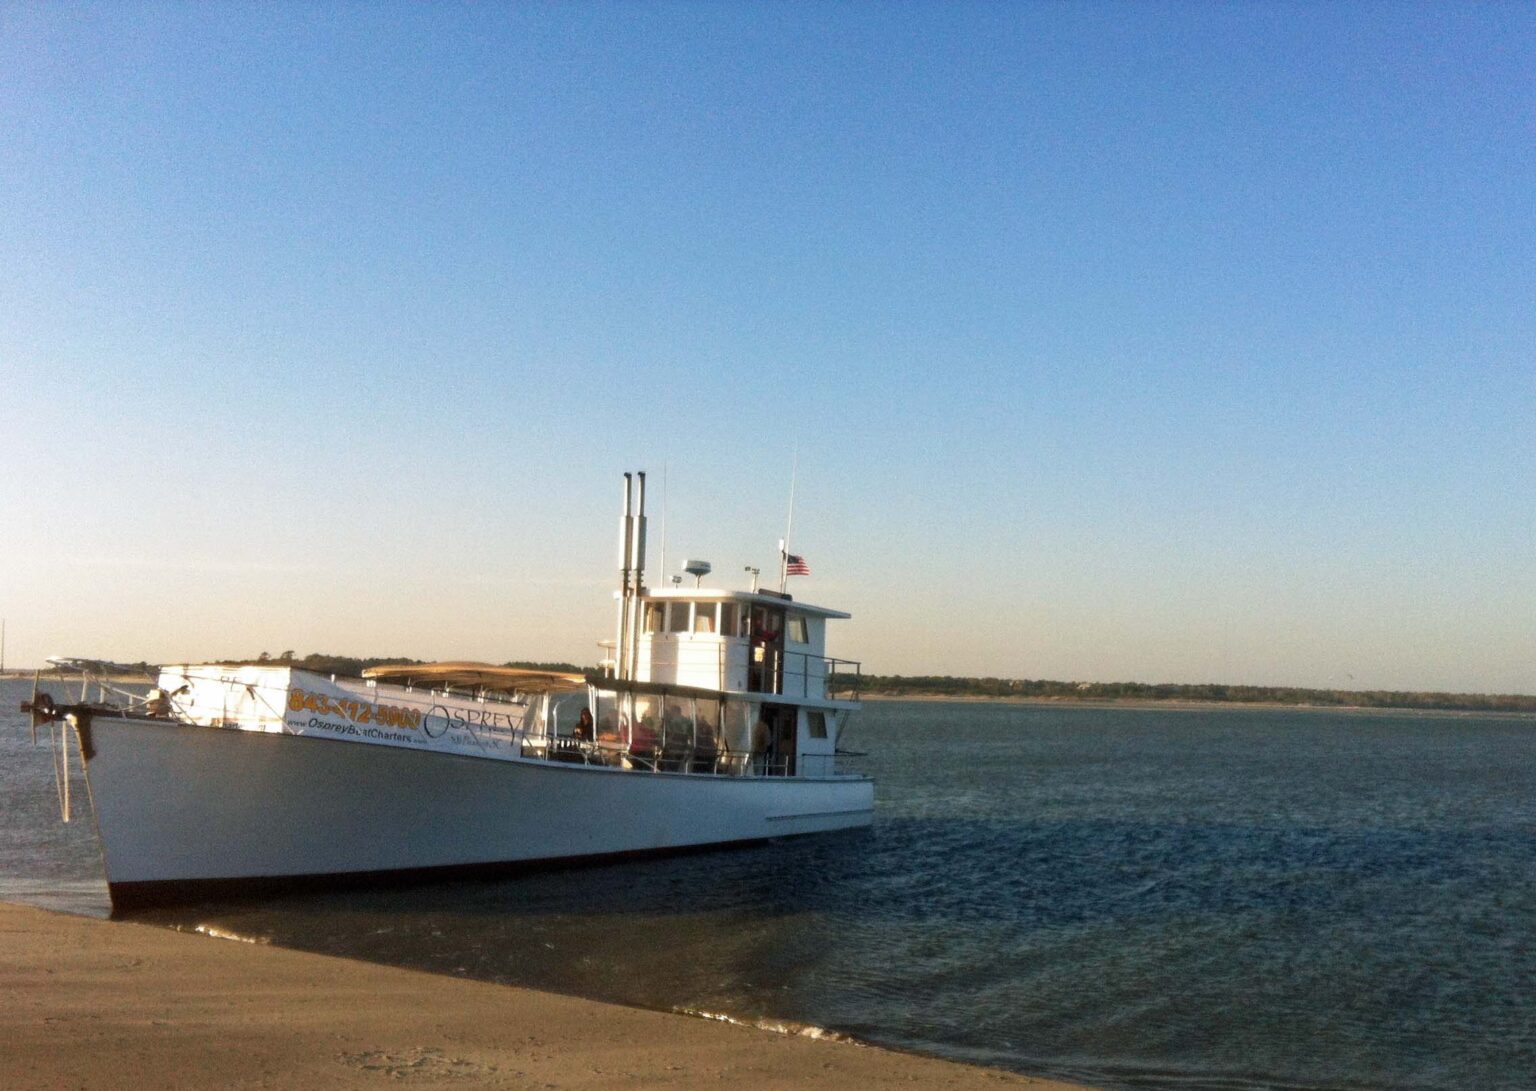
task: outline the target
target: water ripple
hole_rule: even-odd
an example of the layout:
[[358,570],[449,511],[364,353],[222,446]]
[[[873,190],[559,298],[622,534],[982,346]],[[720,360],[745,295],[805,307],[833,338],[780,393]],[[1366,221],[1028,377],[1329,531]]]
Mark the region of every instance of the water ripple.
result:
[[[1246,710],[1181,713],[994,705],[881,704],[866,711],[862,734],[880,790],[878,826],[866,834],[481,882],[352,891],[184,907],[144,918],[255,940],[811,1034],[838,1035],[1103,1086],[1170,1091],[1424,1091],[1453,1086],[1503,1091],[1531,1087],[1536,1057],[1536,727],[1530,720]],[[44,752],[35,762],[0,731],[0,775],[10,827],[0,833],[0,895],[105,908],[87,823],[59,832]]]

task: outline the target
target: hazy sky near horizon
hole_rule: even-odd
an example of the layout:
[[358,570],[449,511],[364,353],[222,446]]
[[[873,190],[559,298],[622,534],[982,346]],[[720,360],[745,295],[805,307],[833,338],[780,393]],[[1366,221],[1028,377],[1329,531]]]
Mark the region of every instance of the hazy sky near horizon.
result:
[[0,7],[0,605],[12,667],[55,653],[159,661],[282,652],[595,661],[610,624],[620,472],[651,471],[652,583],[658,583],[664,490],[667,566],[708,557],[720,586],[744,586],[744,565],[773,566],[798,444],[794,548],[814,569],[791,592],[853,613],[832,649],[878,672],[1536,693],[1536,8],[1529,4],[811,4],[243,5],[43,3]]

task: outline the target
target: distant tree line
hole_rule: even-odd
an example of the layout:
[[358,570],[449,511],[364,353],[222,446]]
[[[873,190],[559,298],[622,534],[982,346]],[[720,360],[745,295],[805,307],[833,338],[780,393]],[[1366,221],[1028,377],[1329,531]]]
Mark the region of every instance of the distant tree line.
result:
[[[1064,700],[1129,700],[1264,703],[1295,705],[1499,712],[1536,712],[1536,696],[1516,695],[1460,694],[1436,692],[1358,691],[1214,684],[1154,684],[1135,682],[1101,683],[1041,680],[939,676],[888,676],[864,674],[858,681],[861,692],[870,696],[942,696],[973,698],[1022,698]],[[835,676],[832,684],[845,689],[856,681],[850,676]]]
[[[1333,690],[1217,684],[1187,684],[1126,682],[1106,683],[976,677],[833,674],[828,686],[837,693],[885,697],[1023,698],[1070,701],[1117,700],[1259,703],[1301,706],[1389,708],[1483,712],[1536,712],[1536,696],[1511,694],[1465,694],[1434,692]],[[275,656],[263,650],[256,658],[219,660],[231,664],[293,666],[313,673],[357,677],[367,668],[385,665],[417,664],[425,661],[404,657],[357,657],[319,653],[298,656],[290,649]],[[499,665],[515,668],[583,673],[594,668],[571,663],[517,660]],[[151,664],[132,664],[151,676],[157,672]]]

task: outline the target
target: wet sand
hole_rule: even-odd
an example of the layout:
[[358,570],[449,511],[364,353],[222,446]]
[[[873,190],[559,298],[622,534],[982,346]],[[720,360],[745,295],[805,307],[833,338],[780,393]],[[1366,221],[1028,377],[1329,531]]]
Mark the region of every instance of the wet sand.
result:
[[850,1088],[1030,1088],[1034,1091],[1075,1091],[1070,1085],[843,1042],[784,1035],[721,1023],[132,924],[87,919],[0,902],[0,1086],[34,1088],[382,1088],[402,1085],[550,1089],[742,1087],[846,1090]]

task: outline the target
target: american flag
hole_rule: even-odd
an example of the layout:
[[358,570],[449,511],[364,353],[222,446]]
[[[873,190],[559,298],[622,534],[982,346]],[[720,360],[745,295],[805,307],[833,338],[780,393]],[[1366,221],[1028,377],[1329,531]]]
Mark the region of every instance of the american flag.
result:
[[792,576],[809,576],[812,571],[803,556],[785,553],[785,574]]

